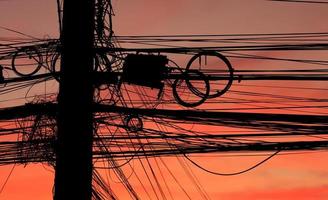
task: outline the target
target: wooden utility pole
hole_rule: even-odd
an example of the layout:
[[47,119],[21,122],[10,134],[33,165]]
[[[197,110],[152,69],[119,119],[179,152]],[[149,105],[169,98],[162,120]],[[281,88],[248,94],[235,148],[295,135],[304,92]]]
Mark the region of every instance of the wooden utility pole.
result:
[[60,89],[58,99],[59,110],[58,113],[58,138],[56,144],[55,189],[54,200],[90,200],[92,193],[92,149],[93,127],[93,116],[92,112],[93,94],[94,91],[92,83],[91,76],[93,65],[94,27],[95,0],[64,0],[63,23],[63,28],[61,38],[62,47],[61,52],[62,59],[60,77]]

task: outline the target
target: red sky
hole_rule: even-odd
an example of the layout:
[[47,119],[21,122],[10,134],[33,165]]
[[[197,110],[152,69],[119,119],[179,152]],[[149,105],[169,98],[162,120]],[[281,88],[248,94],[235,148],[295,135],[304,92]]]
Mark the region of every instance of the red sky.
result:
[[[273,2],[262,0],[178,0],[113,0],[115,14],[114,21],[114,30],[117,35],[154,35],[177,34],[216,34],[239,33],[265,33],[298,32],[328,32],[328,26],[326,20],[328,16],[328,5],[297,4]],[[328,198],[328,152],[317,152],[309,154],[278,156],[253,171],[237,176],[225,177],[210,175],[196,168],[192,170],[197,176],[209,195],[212,199],[235,200],[257,199],[278,200],[292,199],[309,200],[322,200]],[[0,5],[0,26],[17,30],[38,37],[58,37],[58,31],[55,0],[1,0]],[[0,199],[17,200],[21,199],[30,200],[46,200],[52,198],[53,173],[49,171],[49,167],[31,164],[26,166],[17,166],[1,194]],[[207,166],[214,170],[221,170],[225,172],[236,171],[250,166],[263,158],[219,158],[206,158]],[[171,169],[187,185],[188,181],[185,176],[180,175],[181,171],[176,161],[167,159]],[[0,167],[0,188],[10,172],[12,166]],[[0,28],[0,37],[18,36]],[[186,199],[178,189],[173,195],[177,199]],[[197,196],[195,189],[187,186],[190,194]],[[323,92],[315,95],[328,96]],[[125,199],[126,194],[122,194],[122,199]],[[250,61],[244,65],[254,64]],[[8,106],[0,103],[1,107]]]

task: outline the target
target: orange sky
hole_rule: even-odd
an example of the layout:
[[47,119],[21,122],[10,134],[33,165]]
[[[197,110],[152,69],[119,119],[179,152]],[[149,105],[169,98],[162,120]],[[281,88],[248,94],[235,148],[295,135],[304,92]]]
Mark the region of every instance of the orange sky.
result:
[[[286,4],[261,0],[175,0],[113,0],[114,10],[116,15],[114,19],[114,30],[117,35],[154,35],[177,34],[215,34],[238,33],[269,33],[292,32],[328,32],[328,26],[325,19],[328,19],[328,5],[322,5]],[[328,199],[328,152],[317,152],[309,154],[278,156],[253,171],[237,176],[225,177],[210,175],[196,168],[192,168],[209,195],[213,199],[233,200],[262,199],[276,199],[280,200],[295,199],[305,200],[310,199],[319,200]],[[55,0],[2,0],[0,4],[0,26],[11,28],[41,38],[49,36],[58,37],[58,31]],[[54,176],[50,169],[39,164],[38,165],[17,166],[0,196],[0,199],[17,200],[23,199],[28,200],[44,200],[51,199]],[[222,158],[206,158],[206,166],[213,170],[228,172],[241,170],[264,158]],[[173,172],[175,172],[182,182],[186,184],[186,189],[196,200],[198,193],[192,186],[188,186],[188,181],[175,159],[165,159]],[[10,171],[12,166],[0,167],[0,188],[4,182]],[[177,199],[187,199],[180,190],[173,190],[173,196]],[[0,28],[0,37],[18,36]],[[125,200],[126,194],[122,192],[121,197]],[[327,95],[323,92],[314,96]],[[174,184],[174,180],[168,179],[169,183]],[[8,106],[0,103],[1,107]],[[245,65],[254,64],[250,62],[245,64]]]

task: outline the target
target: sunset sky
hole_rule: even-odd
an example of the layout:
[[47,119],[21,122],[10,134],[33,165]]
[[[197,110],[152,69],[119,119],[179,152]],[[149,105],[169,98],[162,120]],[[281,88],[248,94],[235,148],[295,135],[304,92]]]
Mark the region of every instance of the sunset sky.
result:
[[[114,31],[116,35],[153,35],[196,34],[228,34],[263,33],[328,32],[328,4],[314,4],[288,3],[260,0],[112,0],[114,11]],[[285,200],[289,199],[310,200],[323,200],[328,198],[328,151],[319,151],[302,154],[278,155],[261,166],[247,173],[235,176],[214,176],[189,165],[201,184],[212,199],[233,200],[263,199],[268,200]],[[58,21],[55,0],[0,0],[0,34],[0,38],[23,37],[17,34],[1,28],[6,27],[39,38],[58,38]],[[48,200],[52,199],[54,172],[50,167],[39,164],[31,164],[27,165],[16,165],[8,181],[0,194],[0,199],[9,200]],[[241,170],[253,165],[266,157],[213,157],[209,157],[204,161],[209,168],[227,173]],[[189,181],[183,174],[178,159],[170,158],[163,158],[180,181],[185,184],[189,194],[196,199],[198,194],[194,187],[188,185]],[[263,66],[265,61],[244,60],[242,61],[234,60],[234,69],[244,66]],[[0,166],[0,190],[11,172],[12,166]],[[320,91],[305,96],[328,98],[326,91]],[[312,56],[328,61],[328,52],[324,51]],[[175,199],[188,199],[177,189],[172,191]],[[316,86],[320,88],[326,87],[328,83],[316,82],[301,86]],[[275,89],[276,94],[294,94],[295,91]],[[0,102],[0,107],[13,106],[10,102]],[[292,56],[306,57],[300,53]],[[127,198],[127,194],[123,193],[121,199]],[[327,115],[327,107],[321,111]],[[299,83],[290,86],[300,86]],[[117,196],[120,197],[120,193],[116,192]],[[268,64],[272,67],[274,63]]]

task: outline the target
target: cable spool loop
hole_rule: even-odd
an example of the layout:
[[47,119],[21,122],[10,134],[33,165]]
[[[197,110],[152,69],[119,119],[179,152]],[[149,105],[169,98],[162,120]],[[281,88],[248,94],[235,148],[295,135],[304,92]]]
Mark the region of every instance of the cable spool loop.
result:
[[[173,95],[176,101],[181,105],[185,107],[196,107],[204,103],[207,99],[209,95],[210,90],[210,86],[208,78],[201,72],[197,70],[187,70],[181,75],[182,79],[178,78],[175,80],[172,86]],[[182,99],[177,90],[184,80],[186,81],[188,88],[191,92],[199,97],[200,97],[200,99],[196,101],[192,102],[188,102],[188,101]],[[190,82],[191,79],[201,80],[204,82],[205,86],[205,93],[200,93],[203,95],[197,95],[197,94],[201,92],[196,88],[194,86],[190,87],[189,88],[188,81],[190,85],[192,85]]]
[[[196,95],[203,98],[203,97],[210,98],[215,98],[220,96],[227,92],[231,86],[233,82],[233,73],[234,71],[231,64],[227,58],[221,54],[217,52],[213,51],[203,51],[193,56],[188,63],[186,67],[186,71],[191,70],[192,66],[196,60],[202,61],[201,60],[202,55],[206,57],[210,56],[215,57],[224,64],[224,69],[221,69],[220,75],[224,77],[223,78],[227,79],[227,84],[226,82],[222,89],[211,92],[207,95],[204,93],[198,90],[191,84],[189,80],[186,81],[187,84],[190,90]],[[215,80],[211,81],[210,75],[208,76],[209,82],[215,83],[216,82],[220,82],[220,80]],[[201,71],[205,69],[199,69],[202,67],[200,66],[198,70]]]
[[[14,54],[12,58],[12,69],[17,75],[22,76],[31,76],[37,73],[41,68],[43,64],[43,61],[42,56],[35,47],[24,47],[22,48],[21,48],[17,51]],[[19,57],[23,56],[27,56],[28,59],[32,59],[36,62],[34,68],[35,66],[35,69],[30,71],[22,71],[22,70],[17,68],[18,66],[16,62],[16,57],[17,59],[19,55]],[[26,67],[25,65],[24,67]]]

